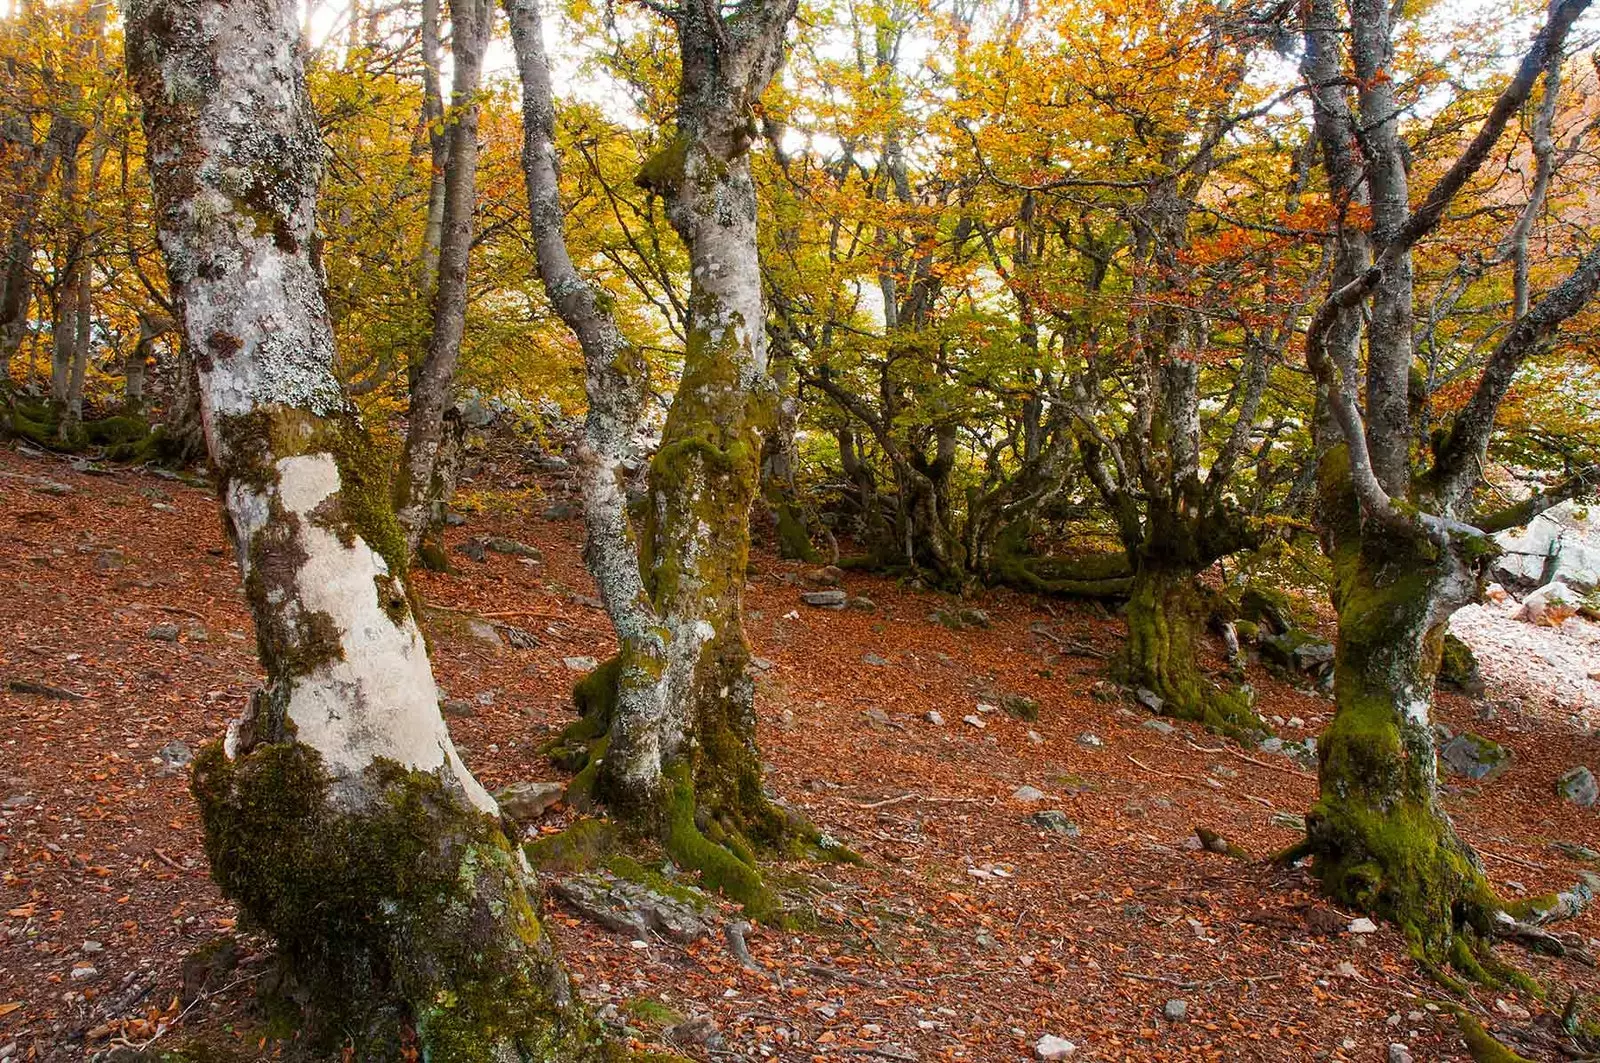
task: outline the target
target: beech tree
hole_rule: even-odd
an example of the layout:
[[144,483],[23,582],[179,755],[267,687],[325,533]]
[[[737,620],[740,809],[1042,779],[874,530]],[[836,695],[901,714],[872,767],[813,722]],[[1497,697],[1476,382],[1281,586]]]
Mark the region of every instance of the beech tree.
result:
[[281,955],[323,1019],[360,1058],[398,1059],[409,1026],[424,1059],[463,1061],[494,1059],[583,1060],[601,1057],[594,1034],[570,992],[537,917],[535,885],[526,862],[501,831],[496,804],[461,762],[437,706],[437,687],[406,589],[406,542],[390,508],[386,474],[332,372],[333,338],[312,246],[322,149],[302,70],[296,6],[287,0],[133,0],[126,9],[128,67],[144,109],[162,248],[196,361],[206,432],[267,678],[243,717],[197,758],[194,778],[214,879],[278,943]]
[[[1439,799],[1430,705],[1447,619],[1474,598],[1495,547],[1489,534],[1517,524],[1581,486],[1580,479],[1507,510],[1483,512],[1476,492],[1501,406],[1520,367],[1551,344],[1558,331],[1600,288],[1600,250],[1586,249],[1566,277],[1537,298],[1519,297],[1460,407],[1425,441],[1417,437],[1413,252],[1438,226],[1541,83],[1553,93],[1565,40],[1588,0],[1555,0],[1543,28],[1458,154],[1414,205],[1397,86],[1395,8],[1378,0],[1353,0],[1346,11],[1331,0],[1315,0],[1308,8],[1302,71],[1310,92],[1330,195],[1341,213],[1330,292],[1309,320],[1305,356],[1320,386],[1326,451],[1318,471],[1321,515],[1339,624],[1335,677],[1336,717],[1320,743],[1320,798],[1308,818],[1306,845],[1326,889],[1339,900],[1388,917],[1403,928],[1416,955],[1430,962],[1452,961],[1464,974],[1487,978],[1485,949],[1499,906],[1479,859],[1455,830]],[[1540,192],[1523,208],[1529,220],[1540,210]]]
[[650,461],[646,512],[636,533],[628,520],[622,467],[645,395],[642,361],[609,312],[609,298],[578,272],[566,248],[557,180],[554,105],[537,0],[507,0],[524,93],[524,167],[538,260],[550,298],[583,347],[589,405],[582,458],[588,561],[618,635],[620,652],[579,685],[576,698],[585,718],[564,734],[562,753],[619,817],[660,834],[669,852],[760,915],[772,915],[775,903],[755,869],[752,843],[770,845],[792,837],[795,824],[762,793],[748,648],[743,636],[741,602],[749,551],[749,511],[758,489],[763,437],[774,415],[757,244],[757,204],[748,158],[760,96],[779,67],[793,0],[742,0],[726,12],[717,5],[690,2],[663,10],[676,28],[681,63],[676,129],[638,174],[639,185],[664,201],[671,224],[687,249],[690,280],[683,368],[658,449]]
[[[435,169],[431,182],[422,263],[433,284],[433,320],[426,353],[412,380],[406,441],[395,491],[396,509],[413,553],[427,536],[437,536],[443,522],[443,507],[454,488],[460,460],[460,423],[447,415],[453,400],[453,385],[466,325],[469,264],[475,229],[480,85],[484,52],[488,44],[495,11],[493,0],[453,0],[450,5],[453,59],[450,112],[435,117],[438,90],[437,9],[431,5],[424,8],[425,119],[446,123],[443,133],[428,132]],[[443,567],[443,553],[435,543],[428,555],[436,567]]]

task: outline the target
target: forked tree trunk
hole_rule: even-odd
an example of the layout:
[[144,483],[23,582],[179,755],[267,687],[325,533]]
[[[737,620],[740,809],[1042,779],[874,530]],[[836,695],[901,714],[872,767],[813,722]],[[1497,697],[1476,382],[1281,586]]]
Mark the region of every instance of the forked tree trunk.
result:
[[1363,531],[1342,445],[1328,452],[1321,471],[1323,520],[1334,571],[1333,598],[1339,620],[1334,685],[1337,714],[1319,745],[1319,800],[1307,819],[1309,846],[1326,889],[1336,900],[1391,919],[1404,930],[1416,954],[1429,961],[1453,960],[1462,969],[1475,970],[1478,961],[1463,934],[1487,934],[1497,904],[1475,852],[1459,838],[1438,797],[1436,753],[1429,712],[1448,617],[1475,597],[1479,575],[1455,549],[1443,548],[1419,534],[1413,538]]
[[746,0],[728,24],[716,6],[684,5],[674,9],[683,62],[677,135],[644,168],[638,181],[665,201],[671,221],[689,251],[691,287],[682,377],[649,473],[649,498],[635,553],[618,469],[644,398],[639,352],[624,339],[601,294],[575,270],[562,233],[552,90],[536,0],[507,0],[524,92],[524,168],[540,268],[547,291],[584,350],[589,404],[583,459],[588,561],[619,637],[620,653],[580,684],[575,695],[585,718],[559,739],[555,753],[623,819],[660,835],[670,854],[761,916],[774,915],[774,902],[755,867],[751,845],[791,838],[793,825],[762,793],[748,650],[742,630],[741,602],[749,549],[749,511],[759,486],[763,433],[771,424],[775,397],[768,373],[756,231],[756,196],[748,165],[749,112],[780,62],[783,31],[794,6],[779,0]]
[[162,247],[196,355],[206,432],[268,679],[245,716],[197,759],[193,788],[200,805],[213,877],[254,923],[269,933],[322,1019],[362,1059],[398,1059],[411,1027],[424,1060],[584,1060],[598,1058],[591,1030],[573,1000],[536,915],[535,884],[524,860],[502,833],[496,805],[461,763],[438,709],[433,672],[405,589],[405,542],[389,508],[386,478],[333,375],[333,336],[311,247],[322,147],[303,75],[294,4],[286,0],[133,0],[126,12],[129,72],[143,103]]
[[410,551],[414,553],[425,538],[437,535],[442,526],[443,508],[453,490],[456,472],[444,466],[460,455],[450,452],[460,441],[446,438],[445,414],[452,404],[456,369],[465,332],[470,256],[474,240],[479,110],[478,96],[484,51],[487,46],[495,10],[494,0],[455,0],[451,4],[453,78],[446,136],[448,145],[443,185],[443,207],[431,330],[426,355],[412,383],[405,448],[395,482],[395,505]]

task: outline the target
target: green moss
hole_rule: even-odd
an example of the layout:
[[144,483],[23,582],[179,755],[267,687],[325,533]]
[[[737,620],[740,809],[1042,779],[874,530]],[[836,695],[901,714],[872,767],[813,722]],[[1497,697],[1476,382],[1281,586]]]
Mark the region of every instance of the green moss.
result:
[[728,848],[709,840],[695,825],[695,794],[686,765],[680,765],[673,770],[669,779],[670,790],[664,844],[670,856],[685,869],[700,872],[704,887],[721,892],[741,904],[752,918],[769,921],[781,914],[776,898],[771,894],[756,868],[738,857]]
[[790,502],[779,500],[774,507],[780,557],[814,563],[820,562],[823,558],[811,540],[806,523],[798,507]]
[[657,195],[668,196],[673,195],[684,180],[689,142],[686,137],[677,134],[645,161],[635,179],[635,183],[645,190]]
[[1479,1021],[1464,1010],[1456,1009],[1456,1018],[1458,1026],[1470,1054],[1477,1063],[1533,1063],[1512,1052],[1486,1031]]
[[577,821],[560,833],[538,837],[524,845],[524,852],[532,865],[542,871],[577,873],[589,870],[598,865],[619,843],[619,832],[614,824],[607,820],[596,818],[585,818]]
[[1119,670],[1126,685],[1150,689],[1163,700],[1162,714],[1200,722],[1210,730],[1249,741],[1267,731],[1245,692],[1225,689],[1203,679],[1196,665],[1197,643],[1208,612],[1190,573],[1143,569],[1134,578],[1126,614],[1129,635]]
[[1433,621],[1430,606],[1435,581],[1449,574],[1435,548],[1423,538],[1404,539],[1360,522],[1343,452],[1334,452],[1321,467],[1323,520],[1328,526],[1334,602],[1339,614],[1340,636],[1335,672],[1336,716],[1320,742],[1320,796],[1307,821],[1316,872],[1332,897],[1392,921],[1404,931],[1416,957],[1435,968],[1448,960],[1469,980],[1497,979],[1496,964],[1480,941],[1487,940],[1498,904],[1476,860],[1437,802],[1432,735],[1424,720],[1398,699],[1427,691],[1442,648],[1442,628]]
[[137,443],[147,438],[150,433],[149,423],[142,417],[130,415],[121,415],[83,423],[82,427],[85,438],[89,444],[100,446]]
[[280,956],[315,1006],[315,1028],[354,1047],[356,1059],[395,1058],[406,1023],[414,1024],[426,1058],[453,1063],[494,1058],[510,1044],[532,1060],[597,1059],[599,1038],[580,1008],[562,1003],[553,979],[555,970],[514,851],[492,819],[468,807],[433,775],[379,762],[340,786],[363,794],[356,812],[333,798],[333,784],[315,752],[296,743],[263,745],[230,762],[214,744],[197,757],[192,786],[201,809],[213,877],[248,922],[276,938]]
[[1445,632],[1443,636],[1438,674],[1439,682],[1470,696],[1479,696],[1484,692],[1485,686],[1475,655],[1467,644],[1451,633]]
[[622,1014],[646,1027],[666,1028],[683,1022],[685,1018],[680,1012],[654,999],[646,997],[634,997],[625,1001],[619,1010]]

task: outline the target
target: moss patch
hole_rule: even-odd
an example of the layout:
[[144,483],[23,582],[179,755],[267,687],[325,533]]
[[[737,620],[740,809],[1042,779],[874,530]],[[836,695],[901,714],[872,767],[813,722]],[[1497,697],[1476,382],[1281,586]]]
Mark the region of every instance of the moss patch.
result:
[[275,937],[280,956],[315,1004],[315,1028],[355,1046],[357,1059],[394,1058],[407,1026],[412,1026],[429,1060],[464,1061],[492,1058],[511,1045],[533,1059],[599,1059],[601,1039],[580,1008],[564,1002],[558,976],[514,852],[492,819],[467,807],[434,776],[378,761],[359,779],[341,782],[339,800],[316,752],[296,743],[265,744],[230,762],[215,743],[197,757],[192,785],[202,813],[213,877],[250,923]]

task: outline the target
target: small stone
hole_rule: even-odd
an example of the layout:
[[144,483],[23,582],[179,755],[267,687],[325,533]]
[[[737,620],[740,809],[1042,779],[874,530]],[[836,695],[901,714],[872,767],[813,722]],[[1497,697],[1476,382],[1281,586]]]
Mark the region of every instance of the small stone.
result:
[[557,501],[548,506],[542,514],[544,520],[555,522],[569,520],[580,514],[578,508],[569,502]]
[[1512,760],[1511,752],[1496,742],[1470,732],[1463,732],[1451,739],[1439,752],[1439,756],[1451,771],[1475,782],[1493,780],[1506,771]]
[[154,641],[177,642],[180,635],[180,628],[176,623],[163,623],[152,626],[147,632],[146,637]]
[[1341,961],[1334,969],[1333,973],[1337,977],[1354,980],[1359,978],[1359,972],[1350,961]]
[[1034,1047],[1034,1054],[1038,1060],[1058,1060],[1067,1059],[1075,1053],[1076,1045],[1072,1042],[1055,1035],[1044,1035],[1036,1043]]
[[459,718],[469,718],[476,715],[476,709],[472,702],[465,699],[453,698],[444,701],[441,706],[444,716]]
[[1281,811],[1274,811],[1270,818],[1271,825],[1301,833],[1305,833],[1306,825],[1303,816]]
[[34,491],[58,497],[73,494],[75,489],[71,485],[48,479],[40,479],[34,487]]
[[1378,929],[1377,925],[1370,919],[1365,917],[1358,917],[1350,922],[1348,929],[1350,933],[1357,934],[1369,934],[1376,933]]
[[475,562],[481,563],[485,561],[486,551],[484,541],[474,538],[465,541],[456,545],[453,551]]
[[943,726],[945,721],[941,713],[936,710],[931,709],[923,714],[923,719],[929,723],[938,726]]
[[0,810],[12,811],[30,808],[35,804],[35,797],[30,794],[18,794],[6,798],[0,802]]
[[800,573],[800,578],[803,583],[815,587],[823,588],[840,586],[844,572],[836,566],[830,565],[819,568],[805,570]]
[[1210,767],[1210,773],[1222,779],[1236,779],[1240,776],[1237,771],[1225,765],[1218,764]]
[[1187,1005],[1185,1000],[1176,998],[1167,1000],[1163,1008],[1163,1015],[1169,1022],[1181,1022],[1187,1019]]
[[1600,852],[1583,845],[1563,841],[1551,842],[1551,847],[1562,854],[1572,859],[1581,861],[1600,862]]
[[93,940],[85,940],[80,947],[82,952],[89,953],[97,953],[103,951],[104,948],[103,943]]
[[1414,1058],[1408,1047],[1401,1043],[1391,1043],[1387,1050],[1387,1063],[1414,1063]]
[[1045,740],[1043,736],[1034,730],[1030,730],[1026,732],[1026,738],[1030,745],[1042,745]]
[[1036,700],[1020,694],[1006,693],[999,697],[999,706],[1008,716],[1027,722],[1036,722],[1039,717],[1039,705]]
[[1013,800],[1030,803],[1043,800],[1046,794],[1031,785],[1024,785],[1017,788],[1012,795]]
[[1134,698],[1142,706],[1152,713],[1160,714],[1164,706],[1164,699],[1149,689],[1140,687],[1134,693]]
[[1061,810],[1051,809],[1035,812],[1028,817],[1029,823],[1047,832],[1073,838],[1081,836],[1080,827]]
[[1154,731],[1164,736],[1169,736],[1175,733],[1176,729],[1173,725],[1163,720],[1157,719],[1150,719],[1145,721],[1142,726],[1146,729]]
[[1287,726],[1298,729],[1304,728],[1305,724],[1304,720],[1298,717],[1292,717],[1287,720]]
[[775,663],[768,659],[760,657],[752,657],[750,661],[751,665],[757,670],[762,672],[769,671],[775,668]]
[[874,707],[864,711],[864,715],[870,725],[874,727],[886,727],[891,725],[891,719],[885,711],[879,708]]
[[698,1015],[669,1028],[663,1033],[667,1040],[678,1045],[698,1045],[713,1047],[721,1042],[722,1038],[715,1023],[709,1016]]
[[1555,790],[1562,799],[1580,807],[1593,807],[1600,798],[1600,788],[1592,771],[1587,766],[1577,766],[1564,773],[1557,781]]
[[1262,740],[1258,745],[1259,751],[1267,753],[1281,753],[1284,747],[1283,739],[1274,736]]
[[875,653],[868,653],[862,656],[863,663],[876,667],[884,667],[890,664],[889,660]]
[[187,767],[193,761],[193,753],[183,740],[174,739],[166,744],[159,750],[157,755],[161,762],[163,774],[175,772]]
[[986,723],[978,716],[974,714],[970,714],[963,717],[963,721],[974,728],[983,729],[986,727]]
[[73,968],[70,976],[73,982],[78,982],[87,981],[98,977],[99,973],[95,967],[88,965],[78,966]]
[[1099,749],[1104,747],[1104,741],[1098,736],[1091,733],[1085,732],[1078,737],[1077,741],[1080,746],[1092,749]]
[[876,608],[875,603],[869,598],[862,596],[855,596],[848,599],[847,604],[850,609],[865,612],[874,612]]
[[591,672],[598,666],[598,662],[594,657],[586,656],[563,657],[563,664],[568,670],[576,672]]
[[1528,1009],[1520,1005],[1497,997],[1494,1002],[1495,1009],[1509,1018],[1521,1020],[1525,1020],[1531,1017]]
[[565,797],[566,783],[542,781],[525,781],[511,784],[493,795],[504,813],[516,822],[526,825],[536,821]]
[[810,591],[801,593],[801,601],[810,607],[837,610],[843,610],[847,602],[847,595],[845,591],[837,589]]
[[543,554],[538,548],[510,538],[492,536],[484,540],[483,544],[486,549],[495,552],[537,561],[543,561]]

